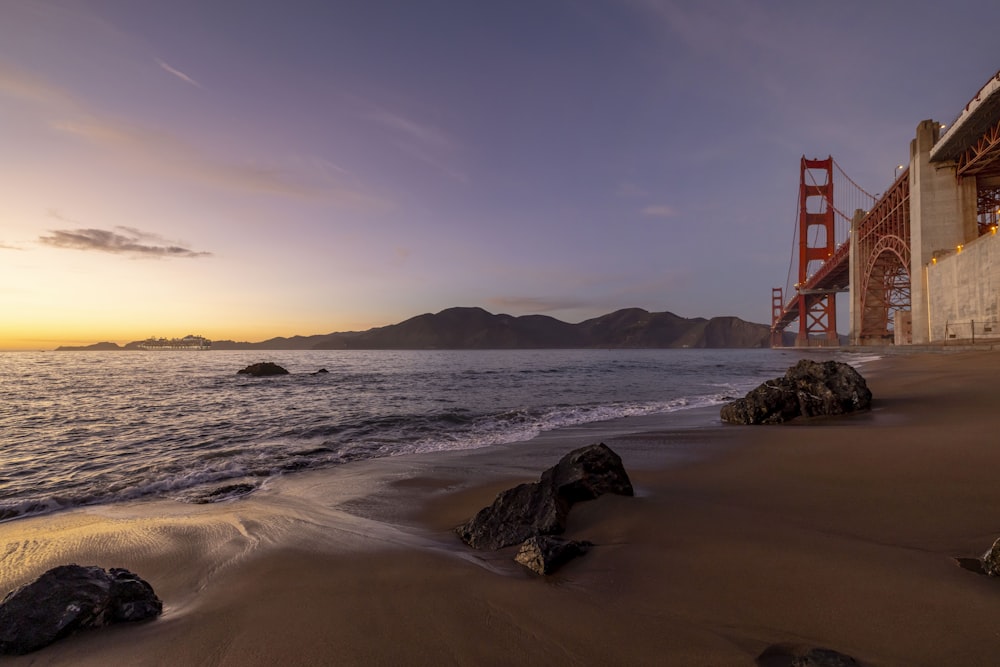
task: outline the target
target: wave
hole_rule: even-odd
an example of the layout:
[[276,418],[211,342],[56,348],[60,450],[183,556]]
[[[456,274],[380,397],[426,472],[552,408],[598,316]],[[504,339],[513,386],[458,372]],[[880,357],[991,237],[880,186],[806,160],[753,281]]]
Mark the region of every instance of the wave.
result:
[[428,415],[395,415],[362,419],[354,423],[317,425],[264,441],[200,450],[191,447],[177,448],[175,455],[184,452],[184,457],[136,467],[113,479],[102,477],[58,489],[45,496],[0,499],[0,522],[61,511],[71,508],[163,497],[190,503],[223,502],[241,498],[256,491],[270,478],[299,471],[321,469],[359,460],[454,450],[466,450],[530,440],[547,431],[628,417],[653,415],[715,405],[732,398],[730,391],[716,394],[682,397],[664,401],[516,408],[490,414],[474,414],[466,409],[454,409]]

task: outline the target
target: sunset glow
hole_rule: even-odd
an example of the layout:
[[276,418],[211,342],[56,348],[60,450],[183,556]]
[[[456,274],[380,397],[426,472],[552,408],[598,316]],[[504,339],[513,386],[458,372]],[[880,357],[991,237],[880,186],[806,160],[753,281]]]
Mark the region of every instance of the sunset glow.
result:
[[[195,333],[214,339],[250,340],[364,329],[463,304],[516,315],[542,313],[574,322],[628,306],[672,311],[686,317],[726,315],[767,323],[770,286],[784,281],[792,232],[799,156],[832,154],[871,192],[882,190],[922,118],[950,121],[973,89],[996,68],[988,22],[977,19],[976,3],[953,3],[947,15],[913,8],[906,24],[863,2],[828,7],[728,1],[699,5],[661,0],[635,2],[451,3],[432,11],[414,3],[319,2],[145,3],[8,0],[0,11],[0,349],[32,349]],[[933,33],[935,43],[964,43],[963,49],[912,51],[904,59],[883,57]],[[835,49],[848,41],[853,47],[828,58],[808,57],[816,43]]]

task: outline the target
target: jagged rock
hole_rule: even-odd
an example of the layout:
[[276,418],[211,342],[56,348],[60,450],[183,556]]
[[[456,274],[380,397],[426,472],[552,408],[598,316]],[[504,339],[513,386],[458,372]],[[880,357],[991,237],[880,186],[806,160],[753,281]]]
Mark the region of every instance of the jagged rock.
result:
[[52,568],[33,582],[11,592],[0,603],[0,654],[24,654],[41,648],[80,629],[108,625],[113,623],[145,620],[159,615],[162,611],[162,603],[147,582],[125,569],[113,568],[107,571],[97,566],[81,566],[73,564]]
[[1000,576],[1000,538],[998,538],[986,552],[982,557],[981,561],[982,565],[982,570],[987,574],[991,576]]
[[330,373],[327,369],[323,368],[322,368],[311,374],[313,375],[326,374]]
[[289,374],[288,370],[272,362],[261,362],[249,366],[237,372],[237,374],[245,374],[257,377]]
[[543,473],[539,482],[523,484],[500,493],[491,505],[482,509],[468,522],[455,529],[461,539],[474,548],[494,550],[523,542],[532,536],[558,534],[564,532],[566,516],[574,503],[595,498],[605,493],[633,496],[633,488],[619,456],[604,444],[599,443],[574,450],[565,456],[554,466]]
[[543,472],[540,483],[554,488],[558,497],[571,505],[577,502],[594,499],[606,493],[630,496],[634,495],[633,488],[619,456],[602,442],[574,450],[563,457],[555,466]]
[[761,667],[861,667],[861,663],[852,657],[834,650],[825,648],[808,648],[778,644],[767,647],[756,659],[756,663]]
[[587,541],[574,541],[548,535],[540,535],[529,538],[522,544],[514,560],[520,564],[541,575],[548,575],[570,560],[586,553],[593,544]]
[[742,398],[727,404],[720,411],[721,418],[725,421],[738,424],[771,424],[785,422],[799,416],[810,417],[828,415],[839,415],[870,408],[872,396],[863,377],[851,365],[835,361],[817,362],[803,359],[789,369],[784,376],[762,384]]
[[500,493],[491,505],[481,510],[469,521],[456,529],[460,538],[473,548],[494,550],[522,542],[534,535],[561,533],[565,528],[565,517],[568,510],[558,499],[551,487],[535,482],[522,484]]

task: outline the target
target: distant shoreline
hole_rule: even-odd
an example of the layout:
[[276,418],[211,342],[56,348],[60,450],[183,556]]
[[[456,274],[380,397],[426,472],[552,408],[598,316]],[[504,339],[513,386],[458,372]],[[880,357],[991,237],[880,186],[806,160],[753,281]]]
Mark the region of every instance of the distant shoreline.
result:
[[[258,342],[218,340],[212,342],[212,349],[249,350],[443,349],[645,349],[674,348],[748,349],[770,347],[770,328],[766,325],[749,322],[736,317],[686,318],[667,312],[651,312],[638,308],[627,308],[573,325],[545,315],[515,316],[491,313],[479,307],[454,307],[433,314],[427,313],[413,317],[399,323],[365,330],[303,336],[277,337]],[[114,351],[138,347],[144,341],[133,341],[123,345],[108,341],[91,344],[58,346],[55,351]],[[792,343],[794,334],[788,334],[783,342]]]

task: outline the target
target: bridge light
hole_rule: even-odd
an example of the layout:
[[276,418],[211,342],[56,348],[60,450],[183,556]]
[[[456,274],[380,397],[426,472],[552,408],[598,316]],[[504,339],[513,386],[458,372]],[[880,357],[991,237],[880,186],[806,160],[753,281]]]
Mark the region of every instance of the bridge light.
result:
[[931,263],[935,265],[936,265],[937,261],[937,259],[936,257],[932,257]]
[[945,124],[941,123],[940,125],[940,129],[944,129],[948,126]]
[[957,247],[957,253],[961,253],[963,249],[963,245],[961,244],[960,243]]

